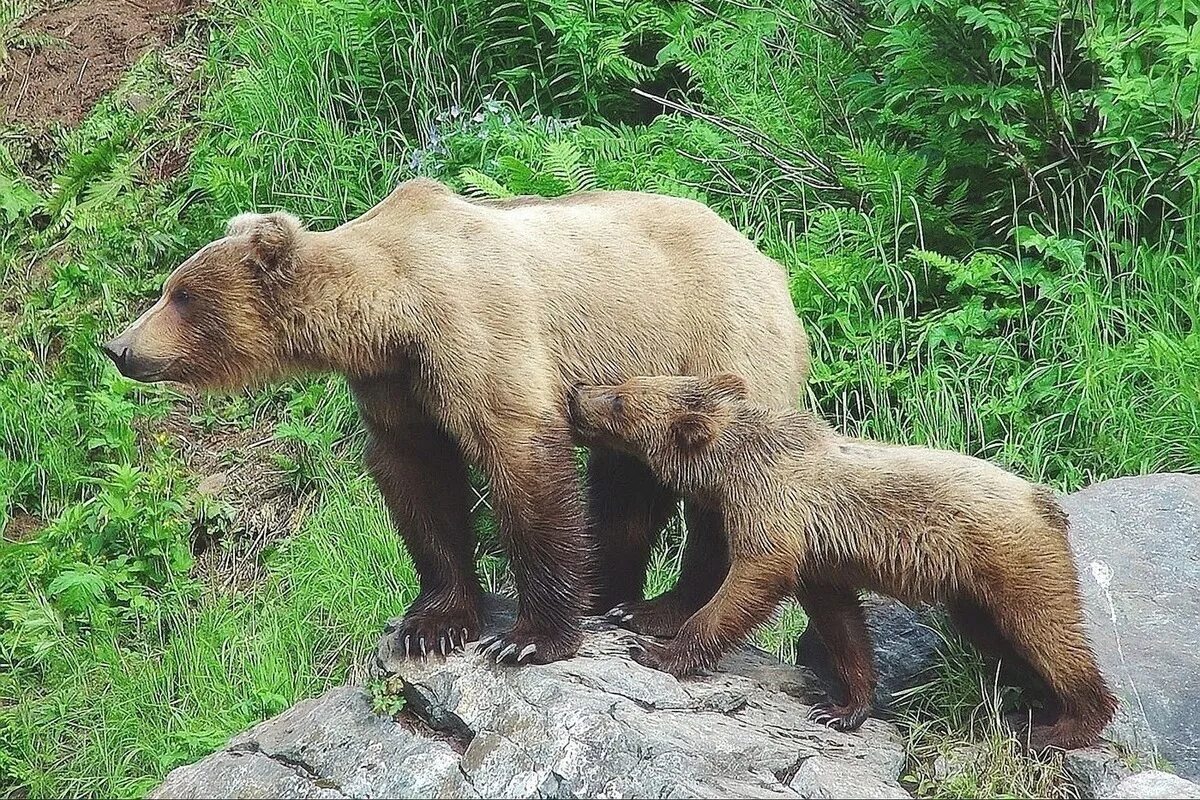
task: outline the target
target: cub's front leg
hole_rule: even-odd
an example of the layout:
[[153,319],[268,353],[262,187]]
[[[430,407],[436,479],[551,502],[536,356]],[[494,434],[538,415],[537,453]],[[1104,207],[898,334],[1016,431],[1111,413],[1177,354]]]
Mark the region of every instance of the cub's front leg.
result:
[[679,577],[672,589],[652,599],[625,602],[609,610],[606,616],[619,625],[642,635],[669,638],[675,637],[688,619],[713,598],[728,572],[729,549],[724,520],[720,511],[698,505],[694,500],[686,500],[684,513],[687,524],[687,531]]
[[845,689],[846,703],[838,704],[831,701],[814,705],[810,718],[837,730],[847,731],[859,728],[871,713],[876,680],[872,658],[871,642],[858,592],[841,587],[819,584],[807,584],[796,594],[827,650],[832,664]]
[[642,640],[635,647],[634,658],[641,663],[681,677],[712,669],[727,651],[745,639],[752,629],[766,620],[783,599],[794,591],[795,583],[794,561],[772,556],[740,557],[735,554],[725,579],[711,600],[690,617],[673,640],[664,645]]

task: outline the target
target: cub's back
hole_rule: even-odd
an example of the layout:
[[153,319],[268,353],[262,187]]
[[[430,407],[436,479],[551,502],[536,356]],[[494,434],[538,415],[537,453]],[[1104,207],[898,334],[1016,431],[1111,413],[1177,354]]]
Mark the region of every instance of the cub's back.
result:
[[840,437],[828,445],[828,456],[838,474],[844,474],[865,498],[871,498],[883,508],[897,508],[901,516],[921,520],[925,525],[977,539],[991,535],[1016,513],[1027,513],[1036,510],[1034,485],[990,462],[948,450],[890,444]]
[[1061,552],[1065,542],[1065,526],[1060,527],[1048,510],[1057,506],[1046,501],[1046,491],[986,461],[950,451],[887,444],[833,435],[793,459],[793,479],[802,485],[799,507],[803,509],[812,534],[810,545],[821,558],[857,575],[865,586],[912,601],[943,599],[948,588],[974,584],[975,576],[997,562]]

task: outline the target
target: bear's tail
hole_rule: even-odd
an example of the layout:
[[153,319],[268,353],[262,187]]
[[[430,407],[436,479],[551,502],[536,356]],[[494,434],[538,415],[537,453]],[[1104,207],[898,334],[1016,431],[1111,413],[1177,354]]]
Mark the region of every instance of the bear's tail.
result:
[[1066,512],[1059,503],[1056,493],[1048,487],[1036,484],[1033,488],[1033,501],[1039,515],[1052,529],[1066,537],[1069,527],[1069,518]]

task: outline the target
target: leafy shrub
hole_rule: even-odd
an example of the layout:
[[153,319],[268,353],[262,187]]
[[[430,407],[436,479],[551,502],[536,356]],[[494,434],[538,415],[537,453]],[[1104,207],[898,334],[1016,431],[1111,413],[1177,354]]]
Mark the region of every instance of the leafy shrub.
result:
[[226,215],[257,205],[285,205],[316,220],[339,221],[365,211],[419,166],[410,153],[416,146],[439,149],[441,121],[469,114],[488,99],[512,102],[525,114],[590,118],[628,115],[636,100],[629,87],[659,77],[655,42],[664,42],[675,14],[652,0],[536,0],[390,3],[379,0],[270,0],[248,11],[230,35],[219,39],[215,59],[240,67],[206,99],[206,118],[229,134],[199,142],[195,181]]
[[1197,59],[1197,10],[1185,4],[1028,0],[1016,3],[957,0],[853,0],[826,7],[831,29],[844,40],[859,64],[863,107],[871,128],[930,158],[946,162],[952,180],[965,180],[985,203],[975,206],[979,224],[1001,212],[1016,222],[1059,233],[1090,230],[1110,267],[1115,266],[1114,244],[1180,240],[1168,230],[1195,222],[1197,180],[1200,176],[1200,121],[1192,111],[1200,102],[1200,63]]

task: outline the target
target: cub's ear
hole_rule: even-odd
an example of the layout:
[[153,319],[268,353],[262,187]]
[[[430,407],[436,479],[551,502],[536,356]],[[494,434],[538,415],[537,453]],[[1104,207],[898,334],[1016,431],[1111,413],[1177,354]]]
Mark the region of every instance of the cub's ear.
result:
[[679,447],[686,451],[692,451],[700,449],[710,444],[720,434],[720,429],[714,420],[708,415],[698,412],[686,412],[677,418],[672,425],[672,429]]
[[746,400],[749,394],[748,385],[743,377],[735,373],[725,372],[709,378],[705,382],[705,388],[712,392],[714,396],[721,399],[736,400]]
[[268,214],[246,213],[233,217],[227,225],[226,237],[247,237],[253,262],[258,266],[264,277],[285,277],[292,265],[297,238],[302,229],[300,221],[292,215],[285,212],[273,212]]

